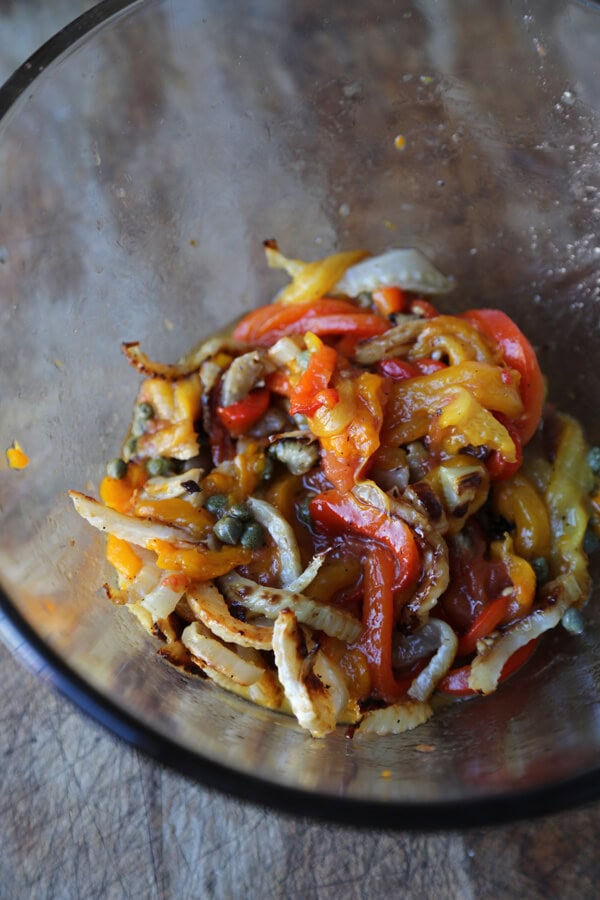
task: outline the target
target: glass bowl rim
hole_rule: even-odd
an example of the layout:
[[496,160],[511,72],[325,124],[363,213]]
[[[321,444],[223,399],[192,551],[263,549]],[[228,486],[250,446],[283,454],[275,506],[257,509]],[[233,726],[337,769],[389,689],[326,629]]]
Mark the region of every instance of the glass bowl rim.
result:
[[[293,788],[230,768],[185,748],[146,725],[92,686],[39,636],[0,587],[0,637],[14,656],[21,645],[27,648],[27,667],[41,680],[70,701],[81,711],[118,738],[161,764],[209,788],[217,789],[227,795],[284,813],[356,828],[404,831],[428,831],[488,826],[534,818],[587,804],[600,797],[600,766],[575,776],[527,790],[456,800],[423,802],[373,801]],[[56,33],[28,58],[0,87],[0,125],[29,86],[43,74],[48,66],[96,29],[122,13],[144,5],[148,0],[103,0]],[[584,5],[600,9],[600,0],[574,0]]]

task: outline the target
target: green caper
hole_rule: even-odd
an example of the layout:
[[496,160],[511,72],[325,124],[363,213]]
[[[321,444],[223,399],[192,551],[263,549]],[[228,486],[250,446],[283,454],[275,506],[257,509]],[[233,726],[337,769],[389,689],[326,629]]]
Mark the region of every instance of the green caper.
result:
[[266,455],[264,459],[264,464],[261,476],[263,480],[269,480],[273,477],[274,469],[274,465],[273,460],[270,455]]
[[107,474],[112,478],[121,479],[127,474],[127,464],[122,458],[114,458],[108,462],[106,468]]
[[126,442],[123,448],[124,458],[128,460],[137,453],[137,445],[138,444],[137,437],[130,437]]
[[142,402],[137,405],[136,410],[136,415],[141,419],[145,420],[150,419],[154,417],[154,410],[151,404],[147,402]]
[[578,609],[571,607],[562,615],[561,622],[562,626],[571,634],[581,634],[585,628],[585,623],[582,614]]
[[211,514],[216,515],[220,514],[227,506],[228,502],[226,494],[216,493],[207,498],[205,505],[205,509],[208,510]]
[[170,460],[164,457],[160,456],[158,457],[151,458],[146,461],[146,471],[151,477],[168,475],[170,470]]
[[296,511],[297,518],[300,522],[308,527],[312,527],[312,519],[310,511],[310,503],[314,496],[314,494],[310,494],[305,497],[297,504]]
[[245,526],[240,541],[241,545],[248,549],[254,550],[264,545],[265,539],[265,533],[263,527],[257,522],[251,522]]
[[550,571],[548,561],[543,557],[538,557],[531,560],[531,565],[534,571],[536,578],[536,582],[538,586],[542,586],[548,582],[550,578]]
[[595,475],[600,475],[600,446],[595,446],[590,449],[587,455],[587,462],[589,467]]
[[226,515],[215,523],[213,527],[213,531],[216,536],[221,542],[232,545],[237,545],[240,541],[244,530],[244,526],[240,520],[228,515]]
[[583,548],[586,554],[590,555],[597,551],[600,547],[600,540],[593,527],[588,527],[586,530],[583,542]]
[[239,503],[232,505],[228,511],[228,514],[234,517],[243,521],[248,521],[252,519],[252,513],[247,503]]

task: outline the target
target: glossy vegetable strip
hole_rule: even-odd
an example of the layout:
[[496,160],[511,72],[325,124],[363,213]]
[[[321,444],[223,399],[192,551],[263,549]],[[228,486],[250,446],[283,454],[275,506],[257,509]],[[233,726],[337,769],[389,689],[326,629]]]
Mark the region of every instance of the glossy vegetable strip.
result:
[[176,570],[196,579],[207,580],[216,578],[226,574],[237,566],[248,563],[252,556],[252,551],[237,546],[231,547],[225,546],[218,550],[210,550],[197,547],[182,548],[168,542],[159,540],[153,540],[148,543],[148,548],[155,551],[157,555],[156,563],[159,568],[171,571]]
[[356,647],[362,651],[367,659],[371,673],[372,687],[382,698],[389,702],[396,700],[405,694],[410,684],[396,682],[392,669],[392,633],[394,625],[394,602],[392,586],[395,573],[395,561],[389,550],[379,545],[374,545],[365,557],[364,572],[363,632]]
[[379,313],[384,316],[387,316],[394,313],[404,312],[408,307],[407,299],[403,291],[397,287],[382,287],[372,292],[372,300]]
[[287,305],[304,303],[321,297],[331,290],[347,269],[367,256],[366,251],[360,250],[347,251],[331,255],[323,259],[311,262],[305,262],[286,258],[279,250],[275,241],[266,241],[264,245],[268,263],[271,268],[284,268],[292,278],[292,282],[281,291],[277,298],[278,304]]
[[500,596],[487,604],[476,617],[468,632],[460,638],[457,650],[457,656],[467,656],[475,652],[477,641],[491,633],[506,617],[510,603],[510,596]]
[[318,335],[355,334],[364,338],[382,333],[388,329],[389,323],[378,315],[363,311],[348,301],[329,298],[322,298],[313,302],[283,306],[276,303],[261,307],[245,316],[237,325],[233,333],[234,339],[266,347],[270,346],[285,335],[300,334],[310,331]]
[[338,394],[325,394],[326,391],[331,391],[329,385],[337,364],[337,352],[332,348],[322,343],[316,336],[312,335],[317,348],[311,353],[307,368],[302,374],[297,385],[290,395],[290,415],[302,414],[312,416],[322,404],[330,408],[338,401]]
[[390,589],[398,590],[406,588],[417,580],[420,570],[420,554],[411,529],[403,520],[390,516],[385,512],[360,501],[352,494],[335,490],[331,490],[320,494],[310,502],[310,512],[314,522],[321,526],[324,530],[337,534],[347,531],[380,541],[390,550],[397,565],[397,571],[390,583]]
[[495,340],[501,348],[504,360],[509,367],[519,372],[521,376],[520,389],[524,410],[516,422],[523,445],[529,441],[537,429],[541,418],[545,394],[545,385],[536,355],[529,341],[510,317],[500,310],[488,309],[466,311],[464,316],[479,328],[481,332]]
[[527,559],[538,557],[548,558],[551,544],[550,520],[546,505],[532,482],[522,472],[518,472],[510,478],[495,487],[493,495],[495,507],[498,513],[515,526],[513,536],[516,553]]
[[[438,691],[455,696],[464,697],[476,696],[477,692],[470,688],[468,684],[472,666],[468,665],[463,667],[451,670],[438,685]],[[510,657],[504,665],[500,678],[499,683],[505,680],[528,661],[536,648],[538,637],[520,648]]]
[[249,429],[262,417],[269,407],[270,399],[270,393],[268,389],[260,388],[252,391],[243,399],[227,406],[217,406],[217,413],[219,419],[233,437],[238,437],[243,434]]

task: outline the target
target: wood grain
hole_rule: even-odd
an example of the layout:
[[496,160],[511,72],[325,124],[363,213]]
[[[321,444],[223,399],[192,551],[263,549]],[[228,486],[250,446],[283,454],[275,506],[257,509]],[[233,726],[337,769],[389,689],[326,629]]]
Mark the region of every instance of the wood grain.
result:
[[0,646],[0,678],[4,688],[0,719],[0,896],[9,900],[36,898],[221,898],[260,897],[326,900],[343,896],[346,900],[389,895],[432,900],[483,898],[596,898],[600,876],[600,804],[537,821],[490,829],[428,835],[361,831],[294,819],[217,794],[161,767],[106,733],[25,670],[4,648]]

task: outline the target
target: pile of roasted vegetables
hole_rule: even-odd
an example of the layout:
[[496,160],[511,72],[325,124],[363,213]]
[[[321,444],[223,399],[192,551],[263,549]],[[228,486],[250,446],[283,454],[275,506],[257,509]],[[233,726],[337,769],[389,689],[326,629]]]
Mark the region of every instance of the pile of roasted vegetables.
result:
[[292,279],[272,303],[250,312],[230,331],[209,339],[175,366],[151,362],[136,343],[123,345],[128,358],[144,375],[127,439],[100,486],[101,502],[71,491],[77,512],[107,534],[107,558],[118,574],[118,584],[105,587],[111,600],[126,607],[162,642],[161,655],[256,703],[293,714],[301,726],[320,738],[344,722],[360,733],[399,733],[426,721],[431,714],[430,698],[436,693],[462,697],[490,693],[529,658],[541,634],[561,623],[577,633],[590,587],[586,552],[597,540],[592,529],[600,512],[600,452],[588,448],[578,422],[545,406],[545,385],[534,351],[515,323],[500,310],[480,309],[457,315],[440,314],[430,298],[453,287],[417,250],[394,250],[374,258],[359,250],[308,263],[286,259],[272,240],[265,244],[269,265],[285,269]]

